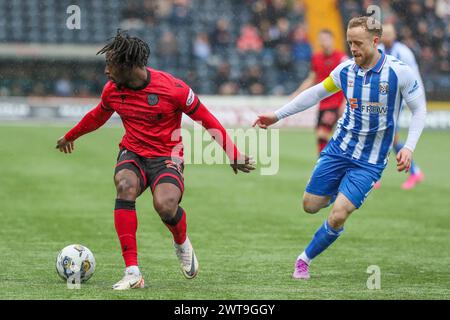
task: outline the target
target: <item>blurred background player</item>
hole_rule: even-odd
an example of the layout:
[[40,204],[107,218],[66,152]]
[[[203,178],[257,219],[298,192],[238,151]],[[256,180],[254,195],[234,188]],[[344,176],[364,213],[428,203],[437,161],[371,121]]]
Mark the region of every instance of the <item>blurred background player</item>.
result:
[[239,170],[247,173],[254,169],[248,156],[241,155],[221,124],[203,105],[190,87],[180,80],[167,73],[146,67],[150,51],[148,44],[136,37],[132,37],[119,30],[116,36],[97,54],[105,54],[106,60],[105,73],[110,80],[105,84],[99,105],[86,114],[78,124],[56,142],[60,152],[71,153],[74,148],[74,141],[81,136],[95,130],[103,125],[116,111],[119,115],[126,131],[121,142],[114,178],[117,194],[115,202],[114,220],[126,268],[124,277],[112,287],[116,290],[124,290],[144,287],[144,280],[138,266],[136,235],[138,221],[136,214],[135,201],[148,187],[153,195],[153,205],[162,220],[173,235],[175,251],[180,263],[181,270],[186,278],[191,279],[198,274],[198,262],[193,248],[187,234],[186,211],[179,205],[184,190],[183,171],[183,149],[180,128],[183,113],[203,125],[226,152],[235,173]]
[[[413,52],[404,44],[398,41],[396,31],[394,25],[390,24],[385,24],[383,27],[383,34],[381,41],[380,48],[385,51],[385,53],[393,56],[410,66],[415,73],[420,84],[423,88],[423,82],[420,74],[418,65]],[[402,188],[406,190],[414,188],[418,183],[424,180],[424,174],[414,161],[412,161],[408,179],[402,184]],[[395,133],[393,148],[397,154],[403,147],[405,145],[400,141],[398,132]],[[378,189],[381,185],[379,180],[374,187]],[[402,110],[403,108],[405,103],[403,103]]]
[[[314,54],[311,59],[311,69],[308,76],[291,96],[292,99],[305,90],[322,81],[328,77],[332,70],[342,62],[348,59],[345,53],[341,52],[335,48],[333,33],[327,29],[322,29],[318,35],[318,41],[321,51]],[[333,128],[340,116],[344,100],[343,92],[339,92],[335,94],[321,101],[320,101],[316,127],[317,145],[319,154],[325,147],[330,137]]]

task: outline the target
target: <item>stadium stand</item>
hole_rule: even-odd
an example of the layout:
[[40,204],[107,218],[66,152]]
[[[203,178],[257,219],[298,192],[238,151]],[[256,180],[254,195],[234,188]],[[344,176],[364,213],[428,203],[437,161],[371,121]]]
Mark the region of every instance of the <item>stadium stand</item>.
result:
[[[151,67],[165,70],[184,79],[200,94],[247,95],[285,95],[291,93],[307,75],[313,46],[311,41],[316,36],[309,33],[305,15],[307,8],[304,0],[237,0],[219,1],[197,0],[81,0],[76,2],[81,9],[81,30],[71,30],[66,27],[67,8],[74,1],[66,0],[0,0],[0,48],[3,44],[80,45],[92,44],[100,46],[120,28],[145,39],[150,45],[152,51],[150,62]],[[436,99],[448,99],[450,90],[449,37],[450,30],[448,1],[443,0],[385,1],[336,1],[336,6],[340,11],[344,25],[351,17],[364,13],[368,5],[377,4],[383,8],[383,20],[395,23],[399,29],[400,38],[412,48],[418,59],[423,73],[428,95]],[[0,96],[54,95],[61,96],[98,96],[104,82],[102,60],[52,59],[40,56],[30,60],[9,57],[0,59]]]

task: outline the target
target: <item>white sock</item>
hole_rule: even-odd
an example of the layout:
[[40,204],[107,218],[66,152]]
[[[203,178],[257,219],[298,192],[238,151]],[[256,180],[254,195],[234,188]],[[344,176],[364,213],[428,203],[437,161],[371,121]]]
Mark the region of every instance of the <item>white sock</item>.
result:
[[297,260],[301,259],[302,260],[309,265],[311,261],[311,259],[307,257],[306,253],[305,252],[304,250],[298,257]]
[[139,275],[137,276],[141,275],[140,271],[138,266],[130,266],[126,268],[126,273],[128,274]]

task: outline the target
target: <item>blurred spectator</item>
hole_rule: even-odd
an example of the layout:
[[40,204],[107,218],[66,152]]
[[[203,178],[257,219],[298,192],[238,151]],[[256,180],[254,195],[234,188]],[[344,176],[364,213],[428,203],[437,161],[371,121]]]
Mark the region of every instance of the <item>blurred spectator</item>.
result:
[[258,65],[254,65],[245,69],[239,81],[240,87],[244,94],[256,95],[259,94],[264,94],[266,89],[264,82],[263,72],[262,68]]
[[73,93],[73,87],[69,77],[67,76],[65,76],[58,79],[55,84],[55,94],[58,96],[71,96]]
[[252,23],[257,26],[261,27],[262,22],[267,20],[268,24],[272,24],[272,23],[269,19],[268,14],[268,10],[266,1],[262,0],[255,0],[251,7],[252,17]]
[[190,24],[192,22],[191,11],[191,1],[189,0],[173,0],[173,5],[171,15],[169,20],[171,24],[175,25],[176,26],[182,26]]
[[261,38],[258,33],[256,27],[250,24],[245,24],[241,29],[241,33],[238,39],[237,43],[237,47],[240,52],[257,52],[261,51],[263,47],[263,43]]
[[194,56],[201,60],[208,60],[211,54],[211,49],[208,36],[205,32],[200,32],[202,33],[198,33],[194,41],[193,48],[193,52]]
[[211,43],[213,50],[214,54],[223,54],[229,48],[232,41],[232,35],[230,29],[229,22],[227,19],[221,18],[217,22],[213,31],[211,34]]
[[269,19],[272,23],[276,23],[280,18],[285,18],[289,13],[288,5],[287,1],[283,0],[274,0],[270,1],[268,6],[267,9],[267,15]]
[[238,89],[238,84],[234,81],[227,81],[229,82],[225,82],[220,85],[216,94],[223,95],[234,95],[238,94],[239,88]]
[[308,39],[306,27],[300,23],[294,31],[293,36],[293,56],[294,60],[298,62],[305,61],[310,61],[312,54],[312,49]]
[[141,7],[139,2],[133,0],[131,1],[127,1],[126,6],[121,12],[121,16],[122,20],[120,26],[124,29],[128,30],[137,29],[141,29],[145,27],[144,18],[145,20],[145,11]]
[[158,50],[160,57],[161,64],[161,68],[166,69],[175,68],[178,66],[178,62],[179,48],[177,40],[174,33],[171,31],[167,30],[163,32],[163,33],[157,45]]
[[[35,82],[30,95],[33,96],[46,96],[48,93],[45,86],[42,82]],[[16,88],[13,87],[12,94],[13,96],[22,95],[22,90],[19,90],[19,92],[15,91]]]
[[436,15],[442,19],[449,19],[450,17],[450,0],[436,0]]
[[215,89],[215,93],[219,91],[219,87],[224,83],[231,81],[231,67],[229,63],[225,61],[222,61],[217,67],[215,73],[213,81]]

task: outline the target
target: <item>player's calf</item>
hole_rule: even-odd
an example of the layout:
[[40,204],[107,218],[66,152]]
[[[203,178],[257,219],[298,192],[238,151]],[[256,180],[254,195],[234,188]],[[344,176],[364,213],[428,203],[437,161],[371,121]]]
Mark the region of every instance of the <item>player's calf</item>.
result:
[[339,229],[343,227],[346,221],[350,215],[356,208],[343,194],[339,194],[334,205],[332,210],[328,218],[328,222],[330,226],[334,229]]

